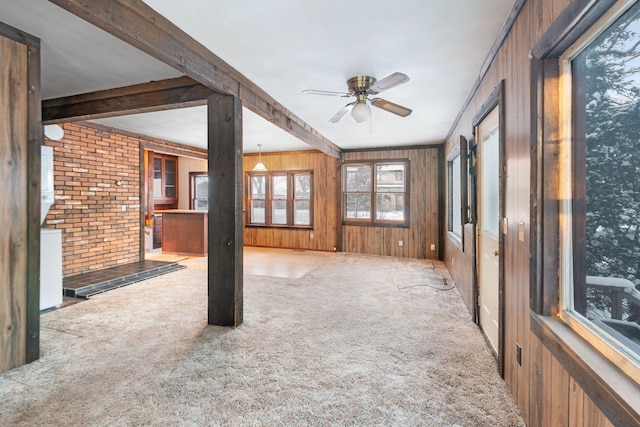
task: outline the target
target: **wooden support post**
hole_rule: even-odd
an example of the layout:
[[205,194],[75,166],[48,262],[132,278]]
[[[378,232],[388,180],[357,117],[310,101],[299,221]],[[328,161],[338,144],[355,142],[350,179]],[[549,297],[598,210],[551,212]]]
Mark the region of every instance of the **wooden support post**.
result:
[[242,209],[243,184],[242,141],[242,112],[240,100],[234,96],[215,93],[208,98],[208,174],[209,178],[208,257],[208,323],[212,325],[227,326],[240,326],[243,321],[243,232]]

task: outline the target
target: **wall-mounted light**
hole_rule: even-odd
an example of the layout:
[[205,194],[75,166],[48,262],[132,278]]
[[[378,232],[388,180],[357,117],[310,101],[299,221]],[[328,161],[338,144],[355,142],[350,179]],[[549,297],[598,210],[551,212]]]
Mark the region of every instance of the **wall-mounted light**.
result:
[[116,180],[115,183],[116,186],[120,186],[122,185],[122,181],[120,180]]
[[261,157],[261,145],[263,144],[257,144],[259,148],[259,156],[258,163],[254,166],[253,170],[256,171],[267,171],[267,169],[265,166],[262,162]]
[[61,126],[57,125],[45,125],[44,128],[44,133],[46,137],[52,140],[57,140],[55,141],[62,139],[64,136],[64,131]]

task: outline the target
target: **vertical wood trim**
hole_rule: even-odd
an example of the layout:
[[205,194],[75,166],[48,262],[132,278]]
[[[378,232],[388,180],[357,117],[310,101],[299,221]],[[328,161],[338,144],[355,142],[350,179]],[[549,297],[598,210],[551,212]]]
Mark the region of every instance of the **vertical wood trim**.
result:
[[505,81],[502,79],[496,89],[498,93],[499,125],[499,208],[501,221],[499,237],[499,315],[499,344],[498,365],[501,376],[505,378],[505,276],[505,257],[506,259],[504,224],[503,222],[506,217],[506,181],[507,177],[506,170],[506,129],[505,98],[504,93]]
[[530,275],[530,308],[536,313],[542,313],[543,302],[542,257],[538,250],[542,247],[543,237],[543,222],[542,207],[544,200],[542,192],[543,164],[542,140],[543,136],[542,116],[543,112],[543,95],[542,86],[544,69],[542,61],[532,58],[531,67],[531,95],[530,112],[531,124],[530,169],[531,173],[530,178],[530,252],[531,256],[529,265]]
[[145,244],[145,233],[146,221],[148,213],[148,202],[146,196],[147,181],[146,176],[146,161],[147,154],[141,144],[139,144],[139,180],[140,184],[139,187],[140,213],[140,245],[139,256],[141,261],[145,259],[145,253],[146,249]]
[[232,95],[212,94],[208,100],[208,150],[209,201],[208,242],[209,253],[208,260],[208,323],[212,325],[239,327],[243,322],[243,229],[242,206],[243,191],[242,126],[242,112],[240,100]]
[[571,171],[572,179],[572,210],[571,217],[572,229],[573,285],[573,298],[574,310],[586,316],[587,308],[587,294],[586,277],[588,269],[587,258],[587,233],[586,206],[587,196],[586,192],[587,168],[587,127],[586,76],[581,73],[573,73],[572,78],[572,129],[571,133],[572,143],[572,167]]
[[437,174],[437,193],[438,216],[437,220],[438,228],[438,260],[444,260],[445,247],[446,223],[445,219],[446,217],[445,211],[446,207],[446,191],[445,187],[446,177],[445,179],[446,171],[446,161],[444,145],[438,147],[437,156],[437,165],[438,169]]
[[542,288],[541,314],[547,316],[554,316],[558,314],[559,308],[559,287],[560,225],[558,220],[560,213],[560,204],[559,197],[560,181],[557,173],[550,173],[558,170],[560,151],[559,106],[559,92],[558,87],[559,63],[555,60],[546,60],[544,64],[543,94],[542,107],[542,144],[541,163],[539,167],[539,172],[544,183],[541,187],[541,218],[542,226],[541,245],[538,250],[538,255],[541,259],[541,277],[540,281]]
[[[468,206],[469,208],[468,193],[468,140],[464,136],[460,135],[459,139],[460,147],[460,156],[461,168],[460,172],[461,198],[461,224],[463,228],[465,224],[469,222],[469,213]],[[463,234],[463,252],[464,250],[464,232]]]
[[337,202],[335,205],[335,239],[336,243],[334,247],[334,251],[343,252],[343,234],[342,213],[344,208],[342,195],[343,183],[343,176],[342,169],[344,162],[344,157],[341,153],[340,160],[336,165],[335,178],[336,176],[335,195],[335,199]]
[[31,363],[39,358],[40,304],[40,226],[41,204],[41,147],[43,143],[43,127],[41,121],[41,94],[40,41],[31,39],[27,49],[28,109],[28,182],[27,199],[28,203],[27,238],[27,279],[26,362]]
[[7,189],[0,207],[0,217],[6,232],[1,235],[0,266],[0,372],[19,366],[37,359],[39,355],[39,341],[40,189],[40,148],[42,141],[42,131],[39,118],[40,109],[39,40],[0,23],[0,63],[2,80],[0,84],[0,105],[3,111],[2,116],[5,120],[1,125],[6,131],[2,133],[0,144],[0,163],[10,166],[0,169],[0,176]]

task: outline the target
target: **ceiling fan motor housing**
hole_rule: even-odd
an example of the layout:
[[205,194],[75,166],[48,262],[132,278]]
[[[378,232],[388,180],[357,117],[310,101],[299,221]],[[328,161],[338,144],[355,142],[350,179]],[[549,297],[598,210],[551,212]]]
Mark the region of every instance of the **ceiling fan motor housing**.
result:
[[348,87],[351,94],[355,95],[363,93],[366,93],[369,88],[376,82],[376,78],[369,76],[357,76],[349,79],[347,82]]

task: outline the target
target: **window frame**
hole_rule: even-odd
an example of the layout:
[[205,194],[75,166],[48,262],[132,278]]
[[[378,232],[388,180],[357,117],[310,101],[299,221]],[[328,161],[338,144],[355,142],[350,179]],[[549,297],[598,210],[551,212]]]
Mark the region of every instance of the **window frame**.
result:
[[[196,193],[195,189],[196,183],[195,185],[196,178],[201,177],[208,177],[208,172],[189,172],[189,206],[190,210],[196,210],[195,205],[195,193]],[[208,204],[208,191],[207,193],[207,206]],[[203,198],[199,198],[198,200],[203,200]]]
[[[285,170],[283,171],[247,171],[245,174],[245,202],[247,207],[245,215],[245,227],[277,228],[314,229],[314,187],[313,170]],[[297,202],[304,199],[296,199],[295,190],[295,178],[300,175],[309,176],[310,181],[309,210],[309,224],[296,224],[294,210]],[[282,224],[273,223],[272,209],[274,200],[285,200],[286,212],[286,223]],[[285,176],[287,185],[287,195],[286,199],[279,198],[275,199],[273,196],[273,177]],[[252,177],[261,176],[265,177],[265,199],[253,199],[252,194]],[[265,216],[264,223],[252,222],[251,208],[253,200],[259,200],[264,201]]]
[[620,356],[631,361],[636,367],[640,375],[640,355],[631,353],[619,342],[577,311],[574,290],[575,286],[580,286],[577,282],[574,268],[577,264],[575,249],[578,244],[577,225],[573,215],[576,199],[582,197],[576,173],[585,178],[585,170],[577,165],[580,160],[580,153],[583,148],[576,148],[578,144],[584,145],[584,141],[578,142],[574,129],[577,119],[574,113],[574,93],[572,67],[572,61],[590,45],[594,39],[607,30],[612,23],[624,14],[634,3],[625,3],[625,7],[616,8],[605,15],[596,23],[559,58],[560,76],[566,83],[560,87],[561,103],[560,116],[561,122],[560,134],[562,142],[560,148],[563,155],[560,161],[561,174],[560,199],[561,230],[560,253],[561,272],[560,276],[559,317],[573,329],[590,342],[597,346],[601,346],[604,354],[618,365],[626,365]]
[[[603,0],[599,2],[573,2],[557,19],[532,50],[532,177],[531,222],[532,226],[531,251],[531,288],[532,329],[543,342],[558,342],[577,351],[578,347],[572,334],[579,337],[608,360],[615,369],[623,372],[627,381],[637,385],[633,378],[640,378],[640,367],[635,360],[637,356],[631,358],[609,337],[602,334],[593,322],[573,312],[569,299],[573,302],[573,238],[572,207],[574,190],[572,176],[574,162],[573,153],[573,120],[571,80],[567,72],[571,59],[583,50],[580,48],[594,39],[636,2],[628,0]],[[580,365],[580,374],[586,381],[603,382],[602,370],[613,376],[612,370]],[[567,364],[578,363],[579,358],[557,355],[560,360],[569,360]],[[620,415],[613,411],[608,416],[613,419]],[[554,319],[558,319],[561,324],[555,324]]]
[[[343,204],[342,213],[342,221],[343,225],[373,226],[382,227],[410,228],[410,161],[407,157],[400,159],[353,160],[343,162],[342,175],[342,200]],[[376,171],[378,165],[390,165],[393,164],[402,164],[404,168],[404,192],[384,192],[376,191],[377,180]],[[388,220],[376,218],[377,208],[377,198],[378,194],[403,194],[403,208],[404,216],[403,220]],[[347,183],[346,176],[348,166],[353,166],[360,165],[369,167],[371,172],[371,186],[369,192],[347,192],[346,187]],[[347,195],[355,193],[360,194],[369,194],[370,200],[370,218],[347,218]]]
[[[451,237],[461,243],[462,241],[463,229],[462,206],[462,182],[461,178],[462,170],[462,158],[459,146],[450,153],[447,159],[447,230]],[[457,171],[454,167],[457,158],[458,165]],[[460,217],[455,216],[458,210]],[[457,193],[455,192],[456,188],[457,181]]]

